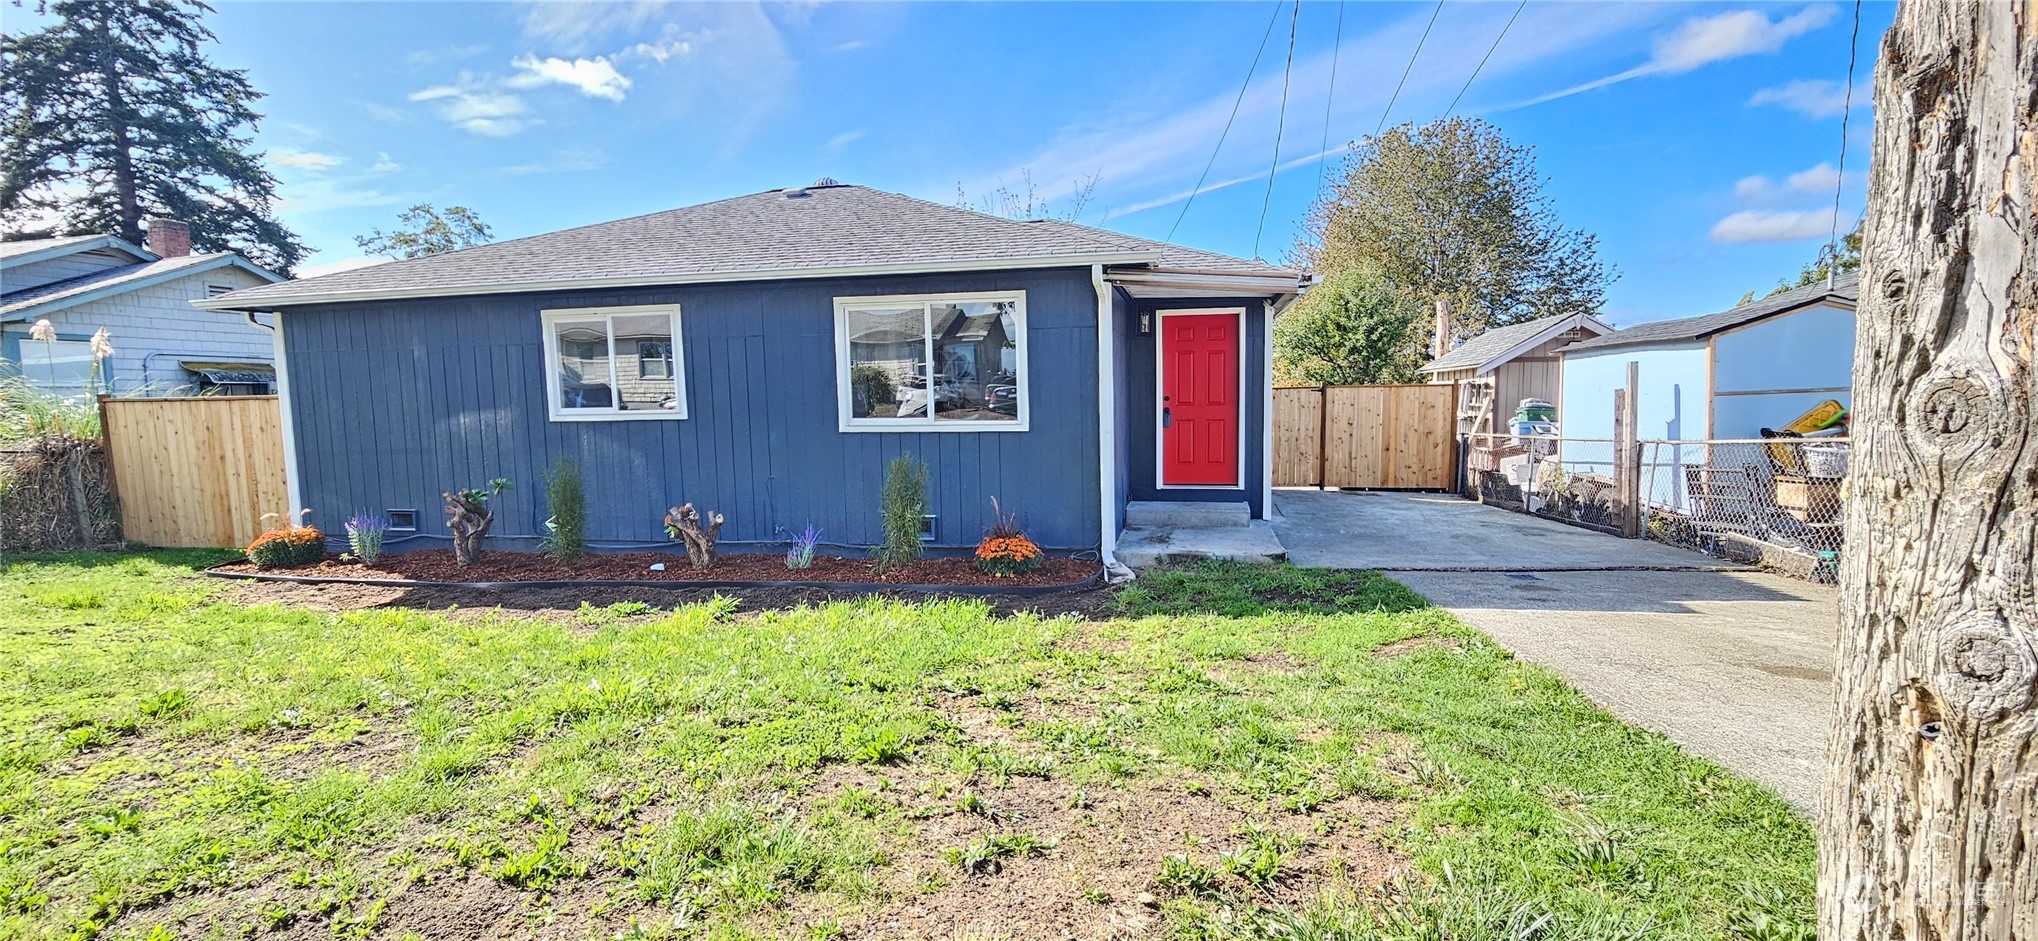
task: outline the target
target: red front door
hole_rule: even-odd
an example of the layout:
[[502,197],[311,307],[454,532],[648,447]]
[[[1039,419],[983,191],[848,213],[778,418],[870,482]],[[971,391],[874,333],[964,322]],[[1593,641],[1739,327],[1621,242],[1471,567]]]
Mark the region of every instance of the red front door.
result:
[[1165,485],[1239,486],[1239,415],[1240,317],[1232,312],[1207,314],[1169,314],[1161,317],[1160,361],[1162,377],[1161,482]]

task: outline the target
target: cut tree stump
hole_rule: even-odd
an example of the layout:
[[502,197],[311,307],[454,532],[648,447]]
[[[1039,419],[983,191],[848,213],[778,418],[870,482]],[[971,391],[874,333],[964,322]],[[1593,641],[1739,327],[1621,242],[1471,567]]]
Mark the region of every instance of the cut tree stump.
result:
[[706,518],[707,526],[703,528],[703,520],[690,502],[669,510],[664,520],[668,533],[676,540],[683,542],[692,565],[696,568],[706,568],[714,561],[719,532],[725,520],[724,515],[711,511]]
[[471,565],[480,558],[482,543],[493,521],[493,514],[485,502],[469,499],[463,495],[448,491],[442,493],[445,503],[444,511],[448,518],[446,525],[453,533],[454,549],[457,565]]

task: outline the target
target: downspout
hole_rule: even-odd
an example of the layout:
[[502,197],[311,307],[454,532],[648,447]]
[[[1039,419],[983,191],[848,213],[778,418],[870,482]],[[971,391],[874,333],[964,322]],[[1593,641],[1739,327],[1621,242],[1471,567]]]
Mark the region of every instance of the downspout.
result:
[[1296,302],[1306,288],[1307,280],[1307,276],[1298,283],[1296,293],[1283,296],[1269,303],[1263,327],[1263,396],[1262,415],[1263,437],[1262,476],[1263,492],[1262,519],[1272,520],[1276,515],[1273,493],[1273,442],[1274,328],[1277,318]]
[[270,331],[273,343],[273,365],[279,410],[279,421],[286,489],[290,512],[289,525],[303,524],[303,510],[298,467],[296,439],[287,374],[281,310],[271,312],[274,324],[264,324],[256,319],[257,310],[244,310],[243,314],[249,324]]
[[1112,507],[1117,498],[1115,472],[1116,449],[1115,392],[1116,362],[1113,348],[1112,287],[1105,281],[1103,264],[1093,264],[1091,274],[1097,300],[1098,406],[1099,436],[1100,557],[1107,581],[1117,583],[1133,579],[1134,573],[1115,558],[1117,534]]

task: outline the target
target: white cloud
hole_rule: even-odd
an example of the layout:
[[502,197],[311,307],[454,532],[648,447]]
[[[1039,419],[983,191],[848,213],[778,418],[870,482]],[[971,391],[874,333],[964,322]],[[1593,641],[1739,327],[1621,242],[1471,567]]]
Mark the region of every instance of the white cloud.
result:
[[433,102],[440,117],[465,131],[483,136],[504,137],[516,134],[535,121],[524,117],[528,109],[522,98],[517,95],[494,91],[475,85],[470,81],[459,85],[446,85],[430,87],[411,94],[409,100],[417,102]]
[[667,29],[668,34],[655,42],[639,42],[618,55],[630,55],[650,59],[662,65],[672,60],[689,56],[694,52],[694,42],[680,35],[672,24],[668,24]]
[[1744,10],[1688,19],[1675,30],[1655,40],[1651,58],[1640,66],[1507,106],[1512,109],[1542,103],[1645,76],[1689,72],[1709,64],[1750,55],[1776,53],[1788,40],[1830,23],[1836,10],[1828,5],[1816,5],[1774,22],[1758,11]]
[[836,134],[825,143],[824,149],[829,152],[838,152],[867,135],[867,131],[863,129],[857,129]]
[[519,71],[504,82],[508,87],[522,89],[534,88],[549,84],[561,84],[575,89],[583,95],[622,102],[633,82],[621,74],[606,56],[568,60],[556,57],[539,58],[526,54],[513,60],[511,65]]
[[296,272],[296,276],[301,279],[375,266],[389,262],[389,258],[355,256],[317,264],[300,266]]
[[1712,227],[1710,234],[1712,241],[1728,243],[1800,241],[1828,236],[1832,228],[1833,218],[1831,210],[1744,210],[1727,216]]
[[376,173],[383,173],[394,172],[402,169],[402,165],[394,160],[385,152],[378,152],[376,161],[369,167],[369,172]]
[[606,163],[606,154],[599,149],[588,147],[572,147],[557,152],[551,159],[539,162],[503,167],[499,171],[506,175],[524,175],[548,173],[576,172],[598,169]]
[[865,40],[857,39],[842,42],[836,46],[838,51],[853,51],[864,47],[867,43]]
[[357,103],[372,116],[379,120],[389,123],[408,123],[410,115],[401,109],[374,102],[361,101]]
[[668,6],[661,0],[626,0],[626,2],[536,2],[526,5],[523,26],[524,35],[553,47],[579,52],[609,34],[620,32],[636,32],[667,14]]
[[280,166],[316,171],[328,169],[344,162],[344,158],[333,155],[315,152],[302,151],[291,148],[273,148],[267,152],[268,160]]
[[[1840,171],[1832,164],[1823,162],[1812,167],[1788,175],[1780,182],[1766,175],[1758,174],[1737,181],[1734,190],[1736,196],[1747,201],[1767,201],[1798,195],[1829,196],[1839,183]],[[1848,186],[1854,186],[1863,183],[1862,174],[1849,172],[1847,176]]]
[[[1849,104],[1845,87],[1842,82],[1831,80],[1796,80],[1781,86],[1758,90],[1747,103],[1752,106],[1775,105],[1815,118],[1837,117],[1846,110]],[[1866,103],[1867,96],[1861,95],[1855,103]]]

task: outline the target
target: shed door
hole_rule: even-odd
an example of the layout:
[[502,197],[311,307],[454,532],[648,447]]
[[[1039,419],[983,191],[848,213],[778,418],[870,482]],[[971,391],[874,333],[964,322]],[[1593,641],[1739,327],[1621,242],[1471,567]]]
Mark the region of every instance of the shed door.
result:
[[1234,312],[1210,313],[1163,313],[1160,341],[1161,387],[1161,485],[1166,486],[1239,486],[1241,314]]

